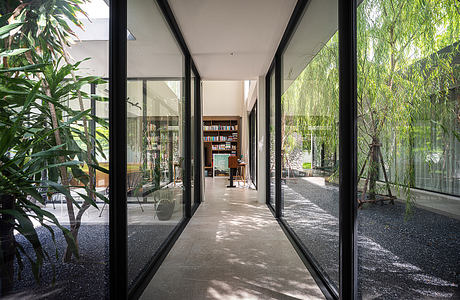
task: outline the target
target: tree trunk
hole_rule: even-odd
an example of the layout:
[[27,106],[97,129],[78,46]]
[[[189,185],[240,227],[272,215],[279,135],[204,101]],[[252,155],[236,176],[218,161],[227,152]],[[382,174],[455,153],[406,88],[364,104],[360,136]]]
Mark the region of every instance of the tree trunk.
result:
[[[6,214],[0,214],[0,243],[1,251],[3,255],[3,260],[0,266],[0,296],[4,296],[11,292],[13,288],[14,282],[14,260],[16,247],[15,243],[14,230],[14,220],[13,216]],[[15,201],[14,197],[10,195],[0,195],[0,209],[14,209]]]
[[[62,143],[56,111],[55,107],[53,103],[49,102],[48,105],[50,113],[52,123],[52,127],[55,131],[54,130],[55,141],[57,146],[62,145]],[[76,226],[76,222],[72,199],[66,196],[66,203],[68,214],[71,231],[72,233]],[[69,186],[70,182],[67,171],[67,168],[64,166],[59,167],[61,182],[64,187]],[[52,97],[50,89],[46,81],[42,81],[42,86],[45,92],[46,96]],[[29,63],[35,64],[31,55],[28,51],[24,54]],[[58,159],[60,163],[65,162],[65,156],[59,156]],[[78,236],[74,235],[75,243],[78,250],[78,242],[76,238]],[[39,79],[42,80],[42,75],[38,74]],[[67,259],[63,261],[68,261]]]
[[[88,196],[94,201],[96,201],[95,190],[95,180],[96,172],[94,168],[89,165],[89,164],[93,163],[92,157],[93,147],[90,138],[88,130],[88,120],[86,116],[83,116],[83,124],[87,147],[86,151],[89,177],[89,189]],[[79,229],[81,225],[81,219],[84,213],[90,206],[89,202],[85,200],[83,204],[77,214],[74,225],[71,228],[71,232],[76,244],[78,250],[78,243],[77,241]],[[70,65],[71,63],[68,54],[66,50],[65,45],[60,36],[59,35],[59,40],[62,48],[62,52],[65,62]],[[79,101],[80,111],[85,111],[82,95],[79,89],[77,92],[77,97]],[[68,244],[65,252],[64,261],[68,262],[71,258],[72,253],[70,248]],[[75,74],[74,70],[71,70],[71,75],[74,82],[77,82],[76,74]]]
[[378,138],[374,137],[371,146],[371,150],[369,169],[369,200],[375,200],[376,198],[376,183],[378,179],[379,171],[379,158],[380,144]]

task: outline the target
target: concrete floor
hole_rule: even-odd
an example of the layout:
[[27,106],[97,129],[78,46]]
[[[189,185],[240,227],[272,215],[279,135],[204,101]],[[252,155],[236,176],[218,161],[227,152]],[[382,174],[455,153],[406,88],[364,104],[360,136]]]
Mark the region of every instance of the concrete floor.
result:
[[206,201],[202,203],[140,298],[143,299],[324,299],[323,295],[308,271],[305,267],[266,205],[257,203],[257,191],[242,188],[226,189],[227,180],[223,178],[206,178]]

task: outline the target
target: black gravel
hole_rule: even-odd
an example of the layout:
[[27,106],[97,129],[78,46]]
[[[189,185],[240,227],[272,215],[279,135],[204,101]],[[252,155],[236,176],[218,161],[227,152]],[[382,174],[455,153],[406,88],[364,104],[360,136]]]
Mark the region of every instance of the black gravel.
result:
[[[18,265],[16,261],[15,266],[15,284],[13,292],[8,298],[17,299],[103,299],[108,297],[109,267],[109,225],[82,225],[79,234],[80,260],[69,263],[63,263],[61,259],[67,245],[61,232],[55,228],[57,250],[60,257],[55,257],[55,248],[48,230],[41,227],[36,229],[43,247],[51,255],[51,261],[46,261],[42,267],[40,283],[36,283],[31,270],[31,266],[24,257],[24,268],[21,279],[17,280]],[[130,284],[148,262],[153,255],[173,229],[175,225],[151,225],[128,225],[128,277]],[[16,239],[25,249],[28,254],[34,257],[33,249],[23,236],[16,234]],[[53,286],[53,263],[54,265],[55,282]]]
[[[460,299],[459,283],[460,279],[460,221],[452,218],[416,207],[408,218],[405,214],[405,205],[397,202],[393,205],[370,204],[358,211],[358,218],[359,292],[362,299],[431,299],[435,298],[452,299]],[[283,186],[284,202],[284,217],[331,280],[338,284],[338,188],[332,185],[320,186],[301,179],[291,179]]]
[[[66,245],[65,239],[59,229],[54,228],[56,239],[56,244],[59,257],[55,257],[55,248],[48,230],[42,227],[36,229],[43,247],[48,252],[52,259],[51,261],[45,261],[41,271],[41,276],[40,283],[37,283],[33,276],[30,265],[23,256],[24,265],[25,264],[21,280],[15,279],[14,296],[18,298],[37,299],[104,299],[108,293],[108,273],[109,269],[108,260],[108,249],[109,233],[107,225],[82,225],[79,232],[80,260],[69,263],[63,263],[62,260]],[[22,235],[16,235],[17,242],[24,246],[29,255],[34,256],[34,251],[30,245]],[[55,285],[52,284],[53,276],[53,263],[55,271]],[[16,273],[18,268],[16,261]]]
[[147,264],[157,250],[167,238],[175,227],[175,225],[162,225],[151,225],[128,225],[128,281],[130,284],[134,281],[141,271]]

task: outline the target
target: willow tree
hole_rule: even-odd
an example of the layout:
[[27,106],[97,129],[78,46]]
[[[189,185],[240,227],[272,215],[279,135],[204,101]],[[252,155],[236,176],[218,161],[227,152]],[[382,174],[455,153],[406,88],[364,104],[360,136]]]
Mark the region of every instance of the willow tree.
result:
[[[454,0],[411,1],[399,0],[365,0],[358,6],[357,62],[358,82],[357,98],[358,106],[358,159],[363,178],[368,178],[367,187],[369,191],[367,199],[374,200],[380,191],[378,183],[380,172],[394,166],[393,161],[396,155],[408,157],[389,181],[397,187],[402,186],[406,192],[406,208],[410,209],[413,199],[409,189],[414,186],[413,154],[414,124],[421,119],[439,125],[445,133],[443,138],[446,142],[453,135],[459,140],[458,127],[460,121],[459,100],[451,101],[452,89],[459,84],[459,70],[453,59],[459,55],[458,42],[460,38],[460,4]],[[283,96],[283,106],[286,115],[296,116],[284,120],[284,135],[288,136],[295,132],[301,132],[305,135],[314,130],[319,142],[324,143],[332,150],[337,149],[338,139],[338,53],[337,33],[321,49],[287,90]],[[298,148],[285,137],[286,149]],[[383,149],[382,143],[388,144],[391,149]],[[391,151],[396,146],[404,151]],[[429,153],[429,144],[424,150]],[[429,131],[421,134],[430,135]]]
[[[369,189],[369,201],[375,200],[378,189],[376,183],[379,178],[379,168],[386,177],[386,170],[390,165],[389,161],[397,154],[386,148],[386,161],[382,154],[382,140],[390,140],[408,151],[402,174],[397,174],[393,182],[406,188],[408,209],[413,199],[409,189],[414,186],[414,173],[412,157],[414,120],[426,117],[426,108],[443,105],[450,105],[448,100],[449,90],[458,80],[452,60],[459,52],[457,43],[460,38],[460,16],[457,10],[458,1],[440,1],[366,0],[358,7],[358,51],[357,55],[358,73],[358,114],[360,161],[363,171],[362,176],[367,178],[363,194]],[[455,116],[448,112],[446,116],[430,116],[431,119],[447,119]],[[444,47],[449,47],[449,51],[440,52]]]
[[[291,160],[296,158],[289,158],[299,148],[309,135],[313,135],[317,145],[324,145],[324,150],[331,154],[336,152],[338,145],[338,35],[334,35],[322,48],[314,58],[310,61],[306,67],[290,85],[286,90],[282,97],[282,107],[283,111],[282,124],[282,135],[283,163],[286,164]],[[337,171],[332,170],[333,175]],[[290,73],[288,77],[293,76]],[[295,136],[299,138],[292,138]]]

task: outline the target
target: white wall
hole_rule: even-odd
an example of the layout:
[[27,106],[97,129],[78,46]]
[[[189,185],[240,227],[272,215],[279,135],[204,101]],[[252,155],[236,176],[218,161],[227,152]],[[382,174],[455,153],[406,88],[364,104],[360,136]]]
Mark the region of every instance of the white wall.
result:
[[[202,81],[203,105],[203,116],[237,116],[241,117],[240,127],[241,152],[244,161],[248,163],[249,159],[248,144],[248,114],[246,110],[246,103],[244,97],[244,81]],[[249,168],[246,168],[246,178],[248,178]]]
[[258,164],[257,175],[258,203],[266,203],[266,142],[266,132],[265,115],[266,107],[265,80],[265,76],[259,76],[257,84],[257,125],[257,136],[258,140],[257,145],[257,156]]
[[203,96],[203,116],[243,116],[244,94],[243,81],[203,81],[203,86],[202,90]]

